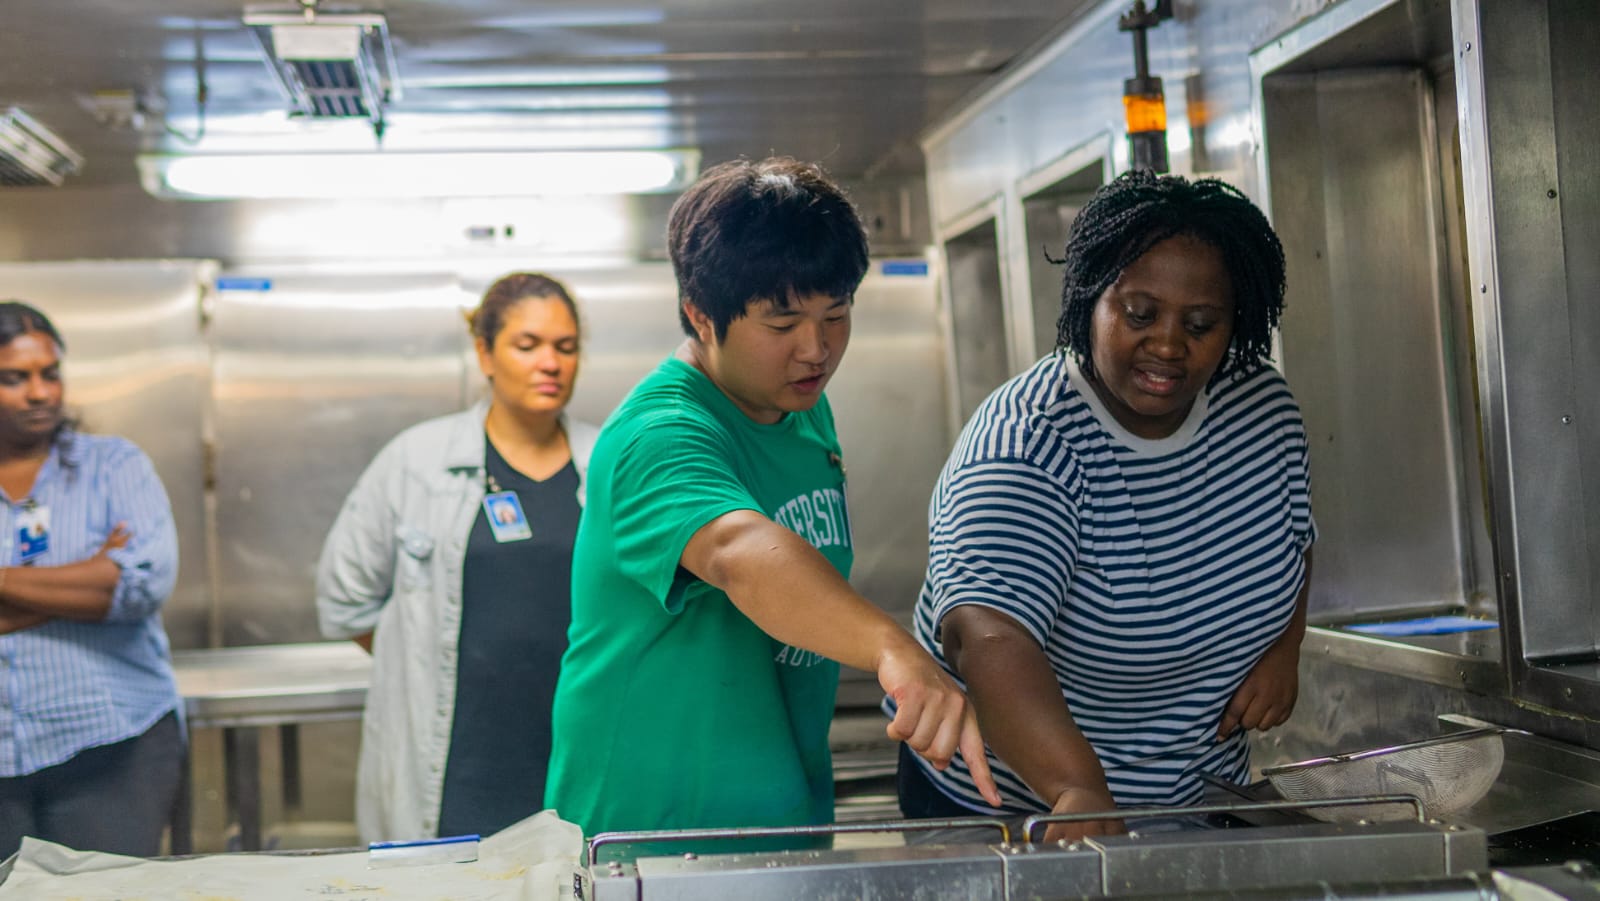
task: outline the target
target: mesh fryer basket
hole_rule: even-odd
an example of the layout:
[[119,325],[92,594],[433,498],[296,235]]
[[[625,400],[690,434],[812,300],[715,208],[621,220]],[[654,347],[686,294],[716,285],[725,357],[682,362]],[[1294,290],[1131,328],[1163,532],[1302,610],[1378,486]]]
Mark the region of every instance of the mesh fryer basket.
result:
[[[1480,801],[1496,780],[1504,761],[1503,733],[1510,730],[1486,727],[1407,744],[1337,755],[1264,769],[1263,773],[1285,799],[1301,801],[1383,794],[1409,794],[1421,800],[1429,817],[1449,817]],[[1328,808],[1309,808],[1306,813],[1328,822],[1379,821],[1406,819],[1416,816],[1410,805],[1379,804]]]

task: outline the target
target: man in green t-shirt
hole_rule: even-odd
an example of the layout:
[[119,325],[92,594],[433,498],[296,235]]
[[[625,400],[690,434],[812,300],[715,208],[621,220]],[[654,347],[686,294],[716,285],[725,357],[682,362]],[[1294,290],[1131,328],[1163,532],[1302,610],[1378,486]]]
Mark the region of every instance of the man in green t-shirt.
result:
[[845,499],[845,468],[824,389],[848,345],[852,299],[868,265],[866,235],[850,203],[817,167],[784,158],[714,166],[677,201],[669,217],[668,236],[686,342],[632,391],[607,422],[593,452],[574,555],[572,623],[553,708],[553,746],[545,802],[590,835],[614,830],[819,824],[834,817],[829,733],[840,662],[872,672],[899,707],[887,733],[942,768],[959,749],[991,803],[999,804],[975,719],[961,691],[900,625],[848,586],[854,544]]

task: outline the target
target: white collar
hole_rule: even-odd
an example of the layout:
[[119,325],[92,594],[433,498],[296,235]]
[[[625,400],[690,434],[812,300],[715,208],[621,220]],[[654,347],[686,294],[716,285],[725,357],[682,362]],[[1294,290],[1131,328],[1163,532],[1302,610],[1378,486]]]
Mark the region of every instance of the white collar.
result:
[[1171,435],[1156,440],[1133,435],[1111,414],[1081,371],[1077,361],[1068,356],[1067,363],[1069,377],[1073,385],[1082,396],[1101,425],[1114,439],[1139,455],[1149,457],[1165,456],[1180,451],[1191,442],[1209,411],[1209,388],[1203,389],[1196,398],[1183,422]]

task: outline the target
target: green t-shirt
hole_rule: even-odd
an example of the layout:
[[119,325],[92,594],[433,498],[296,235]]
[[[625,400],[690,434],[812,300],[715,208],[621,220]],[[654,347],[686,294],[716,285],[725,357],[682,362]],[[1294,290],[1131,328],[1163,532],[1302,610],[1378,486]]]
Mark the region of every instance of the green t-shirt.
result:
[[755,510],[800,534],[848,578],[853,559],[842,462],[828,401],[767,426],[750,420],[707,377],[680,359],[670,358],[637,385],[606,423],[593,452],[586,483],[586,503],[574,549],[572,621],[553,706],[553,743],[545,803],[589,834],[619,830],[812,824],[832,821],[833,789],[828,737],[838,679],[838,663],[771,639],[739,611],[723,592],[699,581],[678,565],[692,534],[719,516],[738,510]]

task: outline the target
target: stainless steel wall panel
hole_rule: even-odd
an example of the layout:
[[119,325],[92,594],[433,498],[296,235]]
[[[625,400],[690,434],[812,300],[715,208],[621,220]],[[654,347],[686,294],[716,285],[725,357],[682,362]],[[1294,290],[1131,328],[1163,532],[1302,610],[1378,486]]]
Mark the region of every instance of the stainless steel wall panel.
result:
[[1055,349],[1062,302],[1062,269],[1050,259],[1061,259],[1073,221],[1090,196],[1113,175],[1109,164],[1114,155],[1109,137],[1099,137],[1068,152],[1052,164],[1018,182],[1019,202],[1009,207],[1014,217],[1020,212],[1021,222],[1012,226],[1022,239],[1012,242],[1008,259],[1013,275],[1009,283],[1018,289],[1026,288],[1026,302],[1013,298],[1009,307],[1022,334],[1016,338],[1020,345],[1013,350],[1013,370],[1020,370]]
[[1463,475],[1459,480],[1461,512],[1461,544],[1466,558],[1463,563],[1467,591],[1466,602],[1471,614],[1499,619],[1500,615],[1492,538],[1492,513],[1489,504],[1482,404],[1483,386],[1478,383],[1478,357],[1481,350],[1474,322],[1474,293],[1468,264],[1456,74],[1449,56],[1444,57],[1444,68],[1430,66],[1434,94],[1432,108],[1436,122],[1445,260],[1440,285],[1447,304],[1441,319],[1447,360],[1444,370],[1447,396],[1455,399],[1455,429]]
[[1297,392],[1310,438],[1314,509],[1320,532],[1313,578],[1313,615],[1337,619],[1391,610],[1463,607],[1470,592],[1462,530],[1460,450],[1449,380],[1455,355],[1442,330],[1450,307],[1440,280],[1444,240],[1429,83],[1421,70],[1408,69],[1353,73],[1327,72],[1265,87],[1265,120],[1274,219],[1289,262],[1290,305],[1282,329],[1285,374]]
[[1485,442],[1491,465],[1498,566],[1506,606],[1515,692],[1529,702],[1600,716],[1600,688],[1593,663],[1600,651],[1600,572],[1593,549],[1600,543],[1600,516],[1594,486],[1600,483],[1600,452],[1595,451],[1596,400],[1581,387],[1600,375],[1600,367],[1589,350],[1600,338],[1600,321],[1590,300],[1600,288],[1593,250],[1600,190],[1593,146],[1597,136],[1593,45],[1600,28],[1600,11],[1593,4],[1533,1],[1488,4],[1459,0],[1453,5],[1461,98],[1462,147],[1472,279],[1477,288],[1481,379],[1485,386]]
[[932,489],[956,436],[949,430],[943,374],[947,366],[934,277],[930,274],[887,274],[878,262],[860,287],[854,311],[850,350],[828,389],[848,470],[847,498],[855,544],[854,587],[908,626],[927,564],[927,508]]
[[466,330],[460,311],[473,303],[452,273],[387,276],[371,273],[327,273],[309,269],[263,269],[230,271],[230,283],[271,282],[268,290],[225,290],[218,293],[212,327],[215,358],[214,405],[217,464],[217,520],[223,644],[240,645],[318,640],[312,580],[322,541],[350,488],[379,448],[408,425],[463,407]]
[[212,594],[207,576],[208,543],[203,481],[204,465],[203,416],[210,388],[210,365],[202,328],[202,295],[216,268],[211,262],[187,260],[154,260],[0,264],[0,299],[22,299],[49,314],[69,347],[63,363],[68,408],[80,414],[86,431],[124,436],[141,447],[152,461],[171,502],[181,550],[177,587],[162,611],[171,644],[178,649],[207,646],[213,618]]
[[955,376],[954,419],[958,429],[990,393],[1011,374],[1012,341],[1006,306],[1006,274],[1001,265],[1003,244],[1010,244],[996,214],[999,206],[986,209],[982,220],[944,241],[943,247],[952,362]]
[[936,239],[946,239],[965,230],[975,216],[1003,192],[1008,174],[1019,170],[1020,164],[1014,153],[1015,142],[1011,135],[1012,112],[1002,107],[977,113],[973,127],[952,133],[946,140],[936,144],[924,143],[924,151],[928,155],[930,207]]
[[1600,6],[1579,0],[1555,0],[1551,5],[1551,80],[1556,89],[1552,98],[1557,162],[1556,199],[1552,197],[1559,211],[1571,344],[1576,373],[1567,395],[1572,412],[1562,414],[1580,456],[1580,479],[1567,498],[1567,505],[1577,504],[1578,555],[1564,563],[1576,569],[1581,591],[1576,603],[1562,606],[1588,628],[1589,654],[1600,654],[1600,390],[1594,390],[1600,368],[1594,349],[1600,346],[1600,63],[1595,56],[1600,47]]

